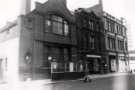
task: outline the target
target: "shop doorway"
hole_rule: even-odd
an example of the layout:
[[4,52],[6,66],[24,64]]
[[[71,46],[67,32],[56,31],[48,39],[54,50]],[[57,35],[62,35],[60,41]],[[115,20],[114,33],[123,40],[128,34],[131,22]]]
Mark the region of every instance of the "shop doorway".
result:
[[109,58],[109,62],[110,66],[109,64],[110,68],[111,73],[112,72],[116,72],[117,71],[117,67],[116,56],[114,56],[110,55]]
[[88,72],[91,74],[99,73],[100,71],[100,60],[96,58],[91,58],[90,60],[90,57],[87,61],[87,66],[86,64]]

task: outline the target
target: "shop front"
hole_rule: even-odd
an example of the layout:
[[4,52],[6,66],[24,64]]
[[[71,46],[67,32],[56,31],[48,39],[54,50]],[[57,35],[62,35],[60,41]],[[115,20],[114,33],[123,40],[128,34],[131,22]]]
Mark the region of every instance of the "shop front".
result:
[[52,80],[67,79],[73,79],[83,77],[85,73],[84,70],[84,65],[79,63],[73,62],[64,62],[66,63],[60,62],[51,62],[51,78]]
[[128,61],[127,63],[126,58],[124,54],[120,54],[118,55],[119,65],[119,72],[127,72],[128,70]]
[[117,70],[117,66],[116,55],[109,55],[109,65],[110,63],[109,67],[110,65],[109,69],[110,67],[110,72],[116,72]]
[[[73,79],[80,78],[84,76],[84,69],[85,71],[84,66],[86,65],[84,65],[82,60],[77,60],[76,48],[62,47],[56,46],[58,47],[54,46],[48,46],[44,45],[44,53],[42,67],[47,68],[42,72],[45,72],[46,73],[42,74],[42,75],[46,76],[44,75],[48,76],[47,79],[57,80],[64,79]],[[49,71],[47,72],[44,71]]]
[[86,63],[86,71],[90,74],[100,73],[101,71],[101,56],[97,55],[86,55],[87,58]]

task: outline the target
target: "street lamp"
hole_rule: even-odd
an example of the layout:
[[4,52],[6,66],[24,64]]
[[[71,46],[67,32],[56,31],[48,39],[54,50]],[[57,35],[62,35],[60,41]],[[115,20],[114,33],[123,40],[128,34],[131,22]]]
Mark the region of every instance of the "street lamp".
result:
[[52,57],[50,56],[48,56],[48,60],[51,61],[52,59]]

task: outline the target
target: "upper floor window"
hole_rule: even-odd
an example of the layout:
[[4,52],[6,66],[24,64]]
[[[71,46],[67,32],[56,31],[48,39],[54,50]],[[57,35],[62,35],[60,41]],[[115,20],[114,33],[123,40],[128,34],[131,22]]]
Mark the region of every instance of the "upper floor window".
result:
[[118,40],[118,49],[120,50],[124,50],[124,41],[120,40]]
[[115,38],[108,37],[108,48],[111,50],[115,50],[116,46],[115,45]]
[[111,31],[111,25],[110,21],[106,22],[108,23],[108,30]]
[[108,23],[106,18],[104,18],[104,26],[105,30],[108,30],[108,24],[106,23]]
[[49,32],[54,33],[59,35],[68,36],[69,34],[69,23],[63,18],[58,16],[52,15],[52,17],[51,15],[49,19],[48,17],[45,21],[45,32]]
[[127,52],[128,49],[128,45],[126,41],[125,43],[125,49]]
[[52,24],[52,32],[56,34],[63,35],[63,23],[55,21],[53,21]]
[[123,32],[123,35],[126,36],[126,27],[123,26],[122,28]]
[[67,21],[64,21],[64,34],[66,37],[69,33],[69,26]]
[[92,31],[94,28],[94,22],[93,21],[89,21],[89,27]]
[[50,32],[51,28],[51,20],[47,19],[49,20],[45,20],[45,28],[46,26],[45,30],[46,32]]
[[122,25],[118,24],[117,24],[116,25],[117,34],[122,35],[123,35],[123,30]]
[[90,36],[89,39],[89,48],[91,49],[95,49],[95,40],[94,36]]
[[115,33],[115,26],[113,22],[109,23],[111,24],[110,29],[112,30],[109,30],[113,33]]

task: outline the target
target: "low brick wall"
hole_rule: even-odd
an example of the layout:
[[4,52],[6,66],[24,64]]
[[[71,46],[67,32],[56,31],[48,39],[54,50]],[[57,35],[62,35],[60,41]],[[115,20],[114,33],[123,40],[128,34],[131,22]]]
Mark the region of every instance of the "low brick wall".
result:
[[62,72],[60,73],[52,73],[52,80],[59,80],[64,79],[62,80],[75,79],[80,78],[84,76],[85,74],[85,72]]

